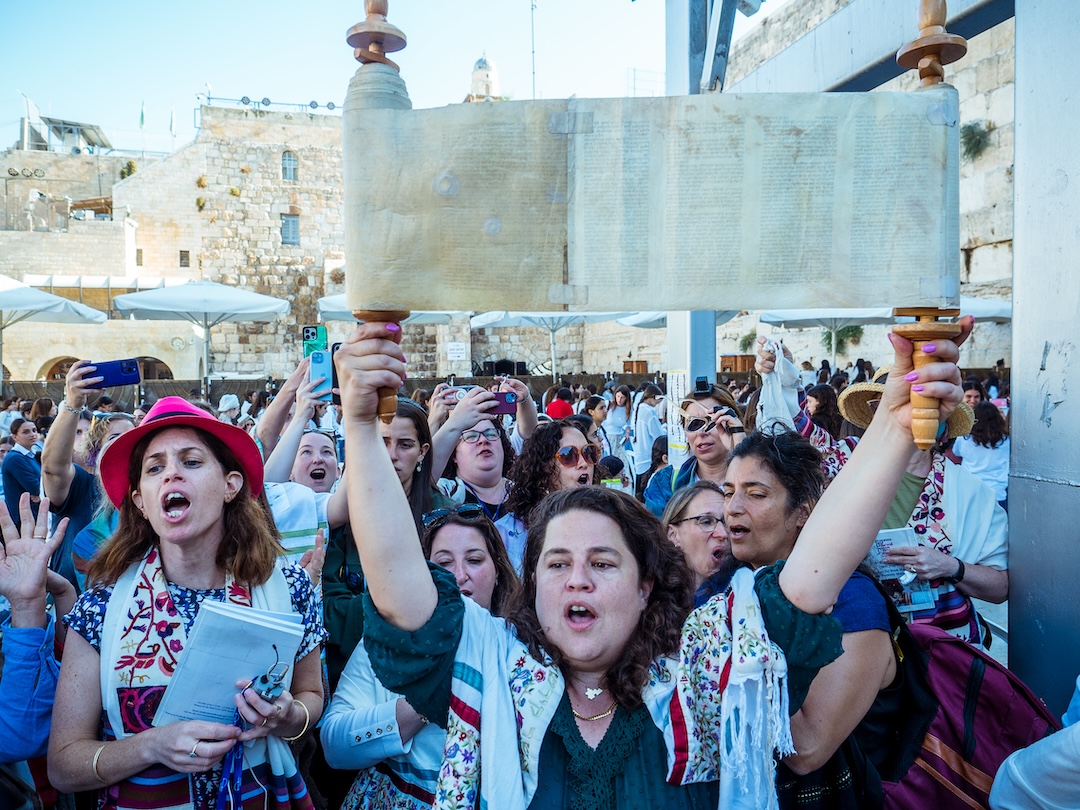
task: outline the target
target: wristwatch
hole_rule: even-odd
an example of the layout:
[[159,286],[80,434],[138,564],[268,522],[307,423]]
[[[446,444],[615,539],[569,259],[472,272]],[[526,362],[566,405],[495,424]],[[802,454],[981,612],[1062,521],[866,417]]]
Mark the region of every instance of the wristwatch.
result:
[[955,574],[945,578],[946,581],[954,585],[959,584],[964,579],[965,573],[965,566],[962,560],[957,558],[958,568]]

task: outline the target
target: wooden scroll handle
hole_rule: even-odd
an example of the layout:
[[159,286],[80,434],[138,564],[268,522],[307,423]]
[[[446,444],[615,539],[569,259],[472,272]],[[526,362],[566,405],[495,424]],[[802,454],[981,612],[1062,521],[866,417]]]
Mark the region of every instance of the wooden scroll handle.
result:
[[[410,311],[378,311],[356,310],[352,313],[358,320],[367,323],[400,323],[410,315]],[[380,388],[379,392],[378,415],[381,420],[387,424],[391,423],[396,413],[398,391],[391,388]]]
[[[937,340],[954,338],[960,334],[961,328],[958,323],[938,320],[939,317],[954,318],[960,314],[959,309],[917,308],[898,308],[894,310],[894,316],[915,316],[915,323],[898,324],[893,328],[893,332],[911,341],[914,346],[913,361],[916,371],[930,362],[933,358],[920,351],[924,345]],[[929,450],[936,443],[940,421],[939,400],[912,391],[910,398],[913,407],[912,416],[912,431],[915,443],[921,450]]]

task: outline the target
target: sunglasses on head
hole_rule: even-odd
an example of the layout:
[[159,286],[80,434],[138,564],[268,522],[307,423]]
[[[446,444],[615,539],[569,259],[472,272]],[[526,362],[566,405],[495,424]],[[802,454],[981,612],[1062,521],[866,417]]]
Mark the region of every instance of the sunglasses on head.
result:
[[466,443],[471,444],[477,443],[482,436],[485,439],[489,442],[496,442],[499,438],[499,433],[497,429],[493,428],[488,428],[481,431],[471,430],[463,431],[461,435],[460,440]]
[[586,463],[594,465],[598,463],[600,458],[600,453],[599,448],[595,445],[589,444],[579,450],[576,446],[568,446],[560,448],[555,455],[556,460],[563,466],[569,468],[577,466],[579,458],[583,458]]
[[466,521],[475,521],[485,515],[483,507],[475,503],[464,503],[451,508],[439,508],[424,514],[421,519],[425,529],[430,529],[443,522],[452,515],[456,515]]

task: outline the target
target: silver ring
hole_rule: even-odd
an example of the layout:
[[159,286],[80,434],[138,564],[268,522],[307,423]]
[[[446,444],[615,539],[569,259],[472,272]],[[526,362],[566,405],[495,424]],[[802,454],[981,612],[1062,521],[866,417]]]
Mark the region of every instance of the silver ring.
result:
[[913,574],[917,573],[917,571],[914,565],[909,565],[907,568],[909,572],[913,573]]
[[265,727],[267,724],[269,718],[264,716],[263,721],[260,725],[260,727]]
[[196,752],[198,746],[201,742],[201,740],[197,740],[194,745],[192,750],[189,754],[189,758],[194,759],[198,756]]

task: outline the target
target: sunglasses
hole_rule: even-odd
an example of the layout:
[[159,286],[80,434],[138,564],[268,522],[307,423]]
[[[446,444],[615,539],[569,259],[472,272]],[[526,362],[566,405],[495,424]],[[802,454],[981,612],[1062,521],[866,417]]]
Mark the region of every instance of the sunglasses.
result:
[[[684,428],[686,432],[701,432],[706,433],[716,427],[718,423],[709,418],[703,417],[692,417],[686,420]],[[722,413],[737,417],[737,415],[730,407],[726,408],[722,406],[714,406],[711,412],[713,414]],[[727,428],[729,434],[745,432],[745,429],[740,425]]]
[[486,514],[481,505],[474,503],[464,503],[451,508],[439,508],[424,514],[421,519],[425,529],[431,529],[443,522],[452,515],[456,515],[466,521],[476,521]]
[[721,519],[711,514],[700,514],[702,515],[693,516],[674,521],[672,521],[672,525],[676,525],[687,522],[692,521],[702,530],[707,533],[712,533],[718,524],[722,523]]
[[583,458],[586,463],[593,465],[598,464],[600,457],[600,449],[595,445],[589,444],[579,450],[576,446],[561,447],[555,454],[555,458],[563,467],[572,468],[578,465],[579,458]]
[[460,440],[468,444],[474,444],[478,442],[481,436],[489,442],[494,442],[499,439],[499,431],[493,428],[489,428],[482,431],[469,430],[462,432]]

